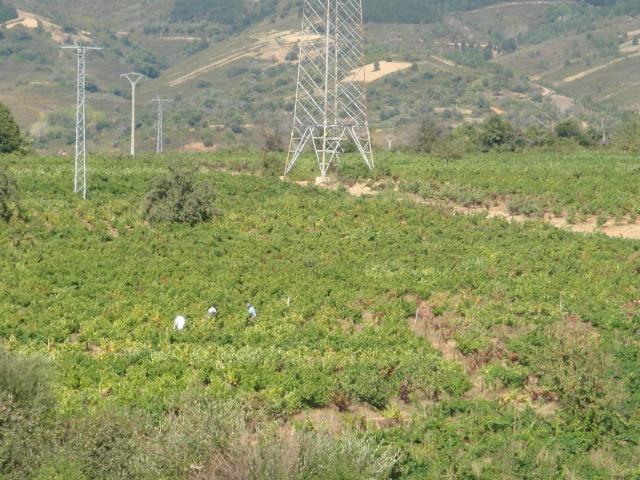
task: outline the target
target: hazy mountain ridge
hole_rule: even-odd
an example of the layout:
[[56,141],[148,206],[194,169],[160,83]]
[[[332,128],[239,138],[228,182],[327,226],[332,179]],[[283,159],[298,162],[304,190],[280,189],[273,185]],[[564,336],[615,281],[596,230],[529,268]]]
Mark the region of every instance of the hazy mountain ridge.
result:
[[[137,90],[139,142],[141,150],[154,150],[156,105],[150,100],[158,96],[174,100],[165,114],[167,148],[203,148],[236,143],[260,144],[265,128],[284,133],[289,129],[295,91],[297,40],[302,2],[249,2],[241,11],[253,14],[225,23],[208,21],[225,1],[198,2],[205,7],[186,21],[174,21],[177,15],[195,2],[110,2],[109,6],[80,2],[68,3],[26,0],[19,11],[33,22],[10,22],[1,31],[4,37],[0,42],[0,100],[11,106],[23,129],[32,133],[35,148],[56,149],[73,143],[75,132],[75,60],[71,52],[63,53],[57,47],[79,40],[104,48],[87,56],[88,143],[91,149],[121,149],[126,142],[130,120],[130,87],[119,74],[135,70],[149,77]],[[431,23],[365,23],[366,63],[378,62],[382,71],[369,85],[369,117],[380,144],[388,134],[410,143],[417,119],[431,117],[442,123],[478,122],[492,111],[498,111],[521,123],[543,121],[548,115],[579,115],[587,122],[605,121],[612,124],[620,110],[638,108],[640,100],[628,82],[636,71],[637,38],[633,33],[640,30],[640,21],[631,15],[617,16],[617,10],[633,12],[633,4],[624,1],[601,7],[582,2],[488,2],[483,0],[454,3],[465,10],[491,4],[477,11],[453,13],[441,11],[443,20]],[[364,19],[375,18],[376,9],[391,2],[363,1]],[[424,8],[442,8],[443,2],[428,2]]]

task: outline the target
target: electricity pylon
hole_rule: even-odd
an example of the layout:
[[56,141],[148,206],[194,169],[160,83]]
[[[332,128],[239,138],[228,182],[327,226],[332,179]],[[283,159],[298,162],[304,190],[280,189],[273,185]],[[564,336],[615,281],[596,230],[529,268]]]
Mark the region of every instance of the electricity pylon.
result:
[[74,194],[80,191],[84,192],[82,197],[86,199],[87,184],[86,173],[86,128],[85,105],[85,80],[86,50],[102,50],[98,47],[88,47],[75,43],[73,47],[59,47],[62,49],[75,49],[78,58],[77,73],[77,101],[76,124],[75,160],[74,187]]
[[157,153],[162,153],[163,149],[163,102],[171,102],[171,100],[161,99],[158,97],[152,101],[158,102],[158,122],[157,145]]
[[132,106],[131,129],[131,148],[130,152],[132,156],[135,156],[135,91],[137,82],[146,77],[145,75],[138,73],[131,73],[121,74],[121,77],[126,77],[131,84],[132,90]]
[[293,127],[286,166],[285,175],[289,172],[306,144],[312,142],[323,178],[333,162],[338,163],[342,142],[350,138],[370,169],[374,168],[365,104],[363,26],[361,0],[305,0],[304,5],[297,85]]

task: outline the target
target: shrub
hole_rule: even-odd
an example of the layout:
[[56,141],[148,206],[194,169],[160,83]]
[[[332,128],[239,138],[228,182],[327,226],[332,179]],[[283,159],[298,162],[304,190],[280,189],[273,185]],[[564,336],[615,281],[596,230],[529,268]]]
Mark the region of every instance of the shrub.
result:
[[0,102],[0,153],[12,153],[20,150],[24,143],[24,139],[19,127],[9,108]]
[[284,151],[285,147],[283,131],[280,127],[277,126],[273,128],[264,127],[261,129],[261,133],[263,140],[263,150],[267,152],[279,152]]
[[416,151],[430,153],[435,143],[439,141],[443,134],[443,129],[432,120],[431,119],[421,123],[416,132]]
[[627,151],[640,151],[640,115],[634,114],[629,114],[614,132],[613,145],[621,149]]
[[431,155],[447,162],[451,160],[458,160],[462,158],[465,152],[465,148],[464,141],[459,138],[448,135],[443,137],[436,141],[437,142],[431,146]]
[[510,121],[503,119],[500,115],[494,114],[484,123],[480,131],[479,138],[481,150],[485,152],[500,147],[508,146],[515,138],[513,126]]
[[187,170],[175,165],[168,165],[169,174],[156,177],[153,188],[144,198],[142,204],[142,214],[144,219],[150,222],[170,222],[187,223],[191,225],[208,220],[214,214],[213,203],[215,192],[208,184],[194,182],[194,170]]
[[516,195],[507,200],[507,206],[511,214],[516,215],[520,214],[529,217],[542,217],[544,213],[544,209],[540,203],[536,199],[526,196],[520,195]]
[[262,159],[261,163],[261,167],[262,173],[266,176],[278,176],[283,174],[284,170],[284,160],[278,155],[271,153],[266,153]]
[[290,434],[271,432],[267,429],[255,433],[247,426],[246,431],[237,436],[225,450],[214,457],[212,463],[200,478],[233,480],[250,478],[255,480],[266,479],[347,479],[356,480],[389,478],[398,460],[398,453],[390,447],[384,447],[373,439],[345,432],[339,440],[334,439],[332,433],[327,430],[309,430],[301,432],[295,431]]
[[35,357],[15,355],[0,349],[0,478],[24,478],[39,465],[52,442],[52,414],[55,404],[55,400],[50,388],[49,368],[45,361]]
[[568,118],[558,122],[555,126],[555,131],[557,136],[562,138],[566,138],[579,137],[582,135],[582,130],[581,126],[575,118]]
[[8,222],[14,214],[19,214],[20,207],[19,198],[19,192],[16,180],[6,167],[0,167],[0,217],[6,222]]

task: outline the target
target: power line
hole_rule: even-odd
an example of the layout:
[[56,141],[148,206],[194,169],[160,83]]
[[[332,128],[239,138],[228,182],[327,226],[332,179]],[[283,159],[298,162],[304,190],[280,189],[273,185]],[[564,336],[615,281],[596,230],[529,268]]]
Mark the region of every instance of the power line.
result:
[[74,185],[74,194],[82,190],[84,199],[86,199],[87,184],[86,171],[86,128],[85,105],[85,91],[86,50],[102,50],[98,47],[88,47],[75,43],[73,47],[59,47],[62,49],[75,49],[78,58],[77,75],[77,101],[76,124],[75,160]]

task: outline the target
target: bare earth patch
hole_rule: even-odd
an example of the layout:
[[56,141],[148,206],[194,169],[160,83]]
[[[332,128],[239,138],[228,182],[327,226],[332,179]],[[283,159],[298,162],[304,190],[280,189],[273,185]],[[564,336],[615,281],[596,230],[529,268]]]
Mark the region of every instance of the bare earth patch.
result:
[[44,30],[50,33],[53,40],[63,45],[69,36],[72,40],[87,43],[92,41],[90,32],[86,32],[82,31],[78,34],[67,34],[62,31],[62,27],[53,23],[41,16],[19,10],[16,10],[18,14],[18,18],[5,23],[7,29],[11,29],[18,25],[22,25],[26,28],[35,29],[41,25]]
[[287,54],[293,45],[302,38],[300,32],[290,31],[273,31],[264,34],[253,36],[255,43],[237,49],[230,52],[225,56],[216,59],[212,62],[202,67],[182,75],[169,83],[169,86],[175,86],[192,79],[203,73],[225,65],[238,59],[251,56],[266,59],[275,59],[279,62],[284,62]]
[[463,395],[467,398],[478,398],[500,402],[502,404],[510,404],[520,408],[528,406],[543,415],[553,414],[561,405],[551,399],[543,400],[539,398],[537,380],[532,378],[521,390],[514,391],[485,384],[482,367],[497,362],[517,362],[517,357],[512,357],[507,348],[507,340],[527,332],[534,327],[530,324],[519,326],[495,325],[489,328],[486,333],[490,340],[484,349],[464,355],[458,348],[454,336],[463,332],[468,326],[465,319],[461,318],[451,310],[435,315],[436,308],[446,300],[446,296],[435,296],[429,301],[422,300],[408,294],[405,299],[416,303],[416,314],[406,318],[410,330],[415,334],[427,338],[435,349],[440,351],[443,359],[459,361],[473,386]]
[[182,149],[183,152],[213,152],[217,150],[217,144],[210,147],[206,147],[203,142],[196,142],[194,141],[183,146]]
[[[601,233],[611,237],[619,237],[631,239],[640,239],[640,224],[631,223],[629,217],[625,216],[617,222],[613,219],[608,219],[604,225],[598,225],[596,217],[590,217],[581,222],[568,223],[566,212],[559,216],[547,211],[544,215],[544,220],[559,228],[578,233]],[[522,215],[513,215],[509,210],[507,204],[503,201],[489,207],[466,207],[458,205],[452,205],[455,211],[464,214],[472,214],[485,213],[489,218],[502,217],[510,221],[527,221],[533,219]],[[346,187],[349,193],[354,196],[371,195],[377,195],[378,191],[364,183],[356,183]],[[428,204],[434,203],[415,194],[405,193],[399,200],[407,198],[417,203]],[[340,185],[332,179],[328,178],[326,182],[316,183],[316,185],[329,189],[337,189]],[[296,182],[302,186],[306,186],[310,182]],[[285,176],[280,178],[284,180]]]
[[[567,229],[577,233],[602,233],[608,236],[635,239],[640,239],[640,225],[629,222],[629,217],[625,217],[617,224],[612,218],[603,225],[598,227],[596,217],[589,217],[585,221],[577,223],[568,223],[566,215],[557,216],[550,212],[545,212],[544,219],[558,228]],[[504,202],[498,204],[487,209],[476,209],[461,207],[456,207],[456,210],[465,213],[473,213],[484,210],[489,218],[498,217],[503,217],[510,221],[524,221],[529,219],[521,215],[512,215]]]
[[359,82],[365,82],[363,81],[371,82],[381,78],[389,74],[406,69],[411,67],[411,63],[405,62],[392,62],[382,61],[378,63],[378,70],[375,69],[375,64],[369,64],[364,66],[364,68],[354,72],[354,76],[344,80]]

